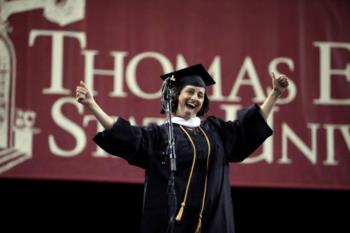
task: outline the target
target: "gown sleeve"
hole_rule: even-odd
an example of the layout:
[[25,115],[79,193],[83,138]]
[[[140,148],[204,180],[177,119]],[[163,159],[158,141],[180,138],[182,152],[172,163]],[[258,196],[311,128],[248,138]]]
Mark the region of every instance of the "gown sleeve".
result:
[[266,122],[260,112],[260,107],[255,104],[250,106],[239,111],[236,121],[224,121],[216,118],[216,124],[219,128],[220,135],[222,140],[225,153],[229,162],[241,162],[256,150],[268,137],[272,135],[273,131]]
[[105,130],[96,134],[93,140],[96,144],[108,153],[126,159],[128,163],[143,168],[147,167],[147,162],[151,153],[154,151],[156,146],[159,145],[162,139],[159,131],[159,127],[154,126],[144,127],[135,126],[131,126],[130,122],[122,118],[118,118],[110,130]]

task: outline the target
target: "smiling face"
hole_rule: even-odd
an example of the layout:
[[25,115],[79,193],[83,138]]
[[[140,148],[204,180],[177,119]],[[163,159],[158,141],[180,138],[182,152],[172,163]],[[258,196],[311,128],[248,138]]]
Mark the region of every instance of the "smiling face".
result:
[[182,89],[178,98],[178,103],[176,112],[176,116],[182,117],[186,119],[193,118],[191,117],[196,117],[198,112],[200,111],[203,105],[205,93],[205,89],[204,87],[200,87],[189,85],[187,85]]

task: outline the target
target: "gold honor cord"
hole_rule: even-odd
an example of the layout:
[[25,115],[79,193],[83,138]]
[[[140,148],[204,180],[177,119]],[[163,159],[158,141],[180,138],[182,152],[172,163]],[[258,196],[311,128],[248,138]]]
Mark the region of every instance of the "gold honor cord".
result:
[[[185,133],[189,140],[193,148],[193,160],[191,169],[186,188],[183,202],[181,203],[181,207],[176,217],[176,221],[181,221],[185,205],[187,200],[188,192],[192,177],[197,154],[195,145],[191,137],[184,128],[180,125],[181,130]],[[207,170],[205,180],[203,198],[202,196],[202,201],[201,210],[199,216],[198,223],[196,228],[195,233],[199,233],[201,230],[202,220],[202,216],[204,209],[205,200],[207,189],[207,183],[208,177],[209,165],[211,149],[210,142],[207,135],[204,130],[200,127],[199,128],[200,130],[204,136],[208,146],[207,166],[206,167]]]
[[193,141],[191,137],[185,129],[180,125],[179,125],[182,131],[185,133],[189,140],[193,148],[193,160],[192,164],[191,169],[186,187],[184,198],[181,204],[180,210],[179,211],[176,217],[176,221],[180,221],[182,217],[185,205],[187,200],[188,192],[192,177],[195,164],[196,160],[196,155],[197,155],[195,146]]

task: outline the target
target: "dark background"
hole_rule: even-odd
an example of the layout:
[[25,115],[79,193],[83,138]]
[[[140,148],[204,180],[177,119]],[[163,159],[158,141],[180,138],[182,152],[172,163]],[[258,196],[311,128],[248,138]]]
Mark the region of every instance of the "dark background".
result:
[[[135,233],[139,232],[143,190],[143,185],[90,182],[40,180],[24,180],[0,179],[1,216],[1,228],[5,230],[6,224],[9,229],[25,228],[27,232],[43,230],[47,232],[55,232],[59,230],[66,232],[76,231],[101,232],[122,232]],[[232,187],[232,195],[235,211],[236,233],[255,232],[350,232],[350,191],[332,190],[298,189],[279,189]]]

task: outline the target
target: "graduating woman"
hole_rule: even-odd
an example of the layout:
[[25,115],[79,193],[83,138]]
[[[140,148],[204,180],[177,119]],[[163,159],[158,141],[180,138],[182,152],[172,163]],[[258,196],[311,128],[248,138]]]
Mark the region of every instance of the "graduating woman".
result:
[[[279,97],[288,88],[288,78],[281,74],[276,77],[272,72],[272,82],[273,88],[264,102],[260,105],[254,104],[238,112],[238,118],[231,121],[225,121],[214,116],[205,116],[209,109],[209,101],[205,88],[216,83],[200,63],[162,76],[163,81],[172,76],[172,84],[170,90],[172,103],[171,110],[171,118],[173,133],[175,140],[176,162],[175,180],[176,206],[175,214],[176,219],[170,231],[178,233],[234,233],[234,222],[232,201],[229,177],[229,163],[242,161],[255,151],[273,132],[265,121]],[[169,231],[168,181],[171,173],[168,149],[169,121],[161,125],[152,125],[144,127],[133,126],[126,120],[120,117],[115,121],[101,109],[94,99],[91,92],[84,83],[80,82],[76,89],[76,97],[77,101],[87,107],[102,125],[106,129],[94,136],[94,142],[107,152],[125,159],[130,164],[140,167],[145,170],[144,200],[141,227],[141,233],[163,233]]]

